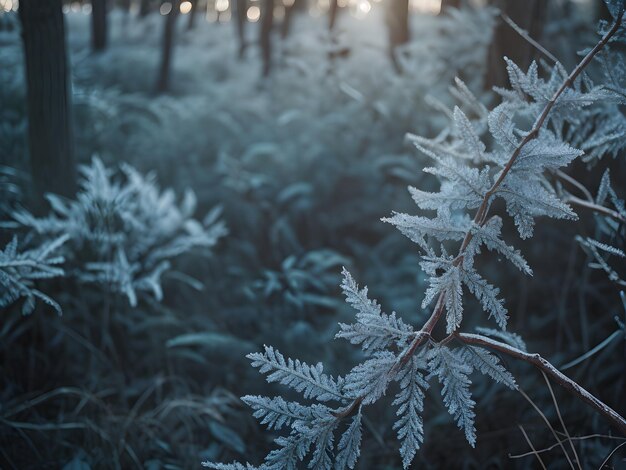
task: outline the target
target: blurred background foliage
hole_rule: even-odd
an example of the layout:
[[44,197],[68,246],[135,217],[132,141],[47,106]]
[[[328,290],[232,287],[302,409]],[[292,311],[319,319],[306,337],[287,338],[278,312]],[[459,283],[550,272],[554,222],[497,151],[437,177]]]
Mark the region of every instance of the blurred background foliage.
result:
[[[420,172],[425,162],[403,139],[407,132],[435,137],[445,126],[445,113],[463,97],[453,78],[459,77],[487,106],[496,102],[491,85],[502,85],[503,53],[519,54],[527,63],[542,56],[501,19],[505,12],[569,68],[577,62],[577,52],[594,42],[594,23],[605,14],[599,1],[536,0],[521,10],[510,2],[410,0],[404,13],[392,12],[391,1],[124,1],[62,2],[71,88],[71,121],[74,159],[83,166],[77,201],[51,198],[52,214],[37,207],[42,185],[33,179],[28,146],[27,82],[17,0],[0,0],[0,198],[2,290],[24,282],[22,300],[0,297],[0,467],[5,468],[198,468],[202,460],[260,460],[272,442],[237,398],[244,394],[273,394],[275,389],[258,378],[243,356],[270,343],[289,356],[332,365],[331,373],[343,373],[360,359],[356,350],[332,340],[340,322],[352,317],[339,292],[341,266],[347,266],[388,312],[397,311],[405,320],[420,323],[428,314],[420,309],[423,279],[412,244],[379,219],[393,211],[413,211],[406,185],[427,187],[436,183]],[[487,268],[503,288],[514,330],[556,365],[563,365],[601,345],[597,352],[572,365],[566,372],[623,414],[626,410],[626,362],[623,325],[626,309],[619,294],[626,278],[623,259],[611,265],[617,277],[602,272],[589,238],[625,248],[625,225],[608,222],[583,211],[577,223],[549,222],[539,225],[534,243],[520,243],[534,270],[534,278],[524,279],[494,258]],[[477,382],[479,445],[472,451],[440,405],[425,410],[427,436],[415,464],[421,468],[528,468],[537,465],[533,456],[515,457],[531,450],[518,426],[522,426],[551,468],[567,468],[567,458],[554,436],[565,437],[557,422],[556,405],[541,375],[525,366],[510,365],[521,387],[555,427],[552,431],[523,396]],[[598,465],[621,441],[609,435],[605,425],[561,390],[555,390],[557,402],[584,468]],[[389,405],[368,416],[360,468],[401,468]],[[603,170],[580,163],[570,171],[595,194]],[[602,161],[612,169],[615,190],[623,199],[624,159],[619,153]],[[63,314],[41,301],[33,289],[50,297]],[[169,46],[171,59],[164,72],[163,56]],[[63,256],[62,273],[57,270],[54,256]]]

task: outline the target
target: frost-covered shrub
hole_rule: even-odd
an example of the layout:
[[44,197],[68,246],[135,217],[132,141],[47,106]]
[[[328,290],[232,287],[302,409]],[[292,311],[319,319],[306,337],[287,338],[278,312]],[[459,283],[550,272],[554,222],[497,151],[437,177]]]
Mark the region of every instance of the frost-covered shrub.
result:
[[[520,336],[507,331],[508,312],[499,289],[484,278],[475,260],[485,251],[494,252],[528,276],[533,272],[521,252],[502,239],[503,217],[491,213],[499,199],[523,239],[532,237],[536,218],[577,219],[572,207],[560,199],[552,175],[584,154],[564,141],[562,129],[580,123],[579,117],[596,104],[606,102],[623,104],[623,91],[596,84],[580,73],[618,31],[625,10],[621,2],[608,2],[615,20],[610,27],[602,28],[603,37],[569,75],[558,62],[543,78],[534,62],[526,73],[508,60],[511,90],[497,90],[503,102],[488,112],[478,112],[472,120],[458,107],[451,112],[452,126],[435,139],[410,136],[416,147],[434,163],[423,171],[435,175],[441,183],[438,192],[409,188],[415,202],[423,212],[419,215],[397,213],[383,220],[392,224],[420,248],[422,259],[420,264],[429,281],[421,307],[434,306],[432,313],[420,329],[415,329],[394,313],[384,314],[378,302],[369,298],[367,288],[360,289],[350,274],[344,270],[343,292],[348,303],[357,311],[355,324],[341,324],[338,337],[360,346],[367,358],[344,376],[334,377],[325,373],[322,363],[312,364],[288,358],[269,345],[263,352],[247,355],[254,367],[267,376],[267,381],[279,383],[300,392],[307,402],[287,401],[281,397],[243,396],[263,425],[286,434],[275,438],[276,449],[270,452],[261,466],[205,462],[206,466],[220,470],[295,469],[306,459],[310,469],[354,468],[359,457],[364,409],[380,400],[393,387],[398,418],[395,425],[404,467],[408,469],[424,439],[423,413],[425,392],[433,378],[440,383],[443,402],[472,447],[476,445],[475,403],[470,390],[472,372],[479,372],[515,390],[517,383],[491,350],[529,362],[587,403],[622,431],[626,431],[626,420],[537,354],[529,354]],[[497,329],[481,328],[475,333],[463,333],[466,294],[472,294]],[[442,320],[447,336],[437,339],[434,329]],[[599,127],[593,133],[613,133],[613,128]],[[459,81],[459,90],[467,90]]]
[[194,193],[188,190],[179,204],[172,190],[160,191],[153,174],[145,177],[128,165],[122,165],[120,176],[105,167],[98,158],[94,158],[91,165],[82,167],[81,188],[75,200],[68,200],[52,194],[47,195],[51,208],[49,216],[40,218],[25,211],[17,211],[12,215],[21,225],[31,229],[44,239],[66,234],[70,239],[63,249],[68,265],[68,274],[81,282],[92,283],[125,295],[132,306],[136,306],[139,294],[151,294],[157,301],[162,299],[161,277],[172,270],[172,261],[178,256],[195,249],[210,250],[226,232],[224,224],[219,221],[220,211],[215,208],[201,221],[192,218],[197,205]]
[[22,298],[22,314],[30,314],[34,310],[36,299],[41,300],[52,307],[61,315],[61,309],[59,304],[36,287],[37,281],[58,277],[63,277],[65,273],[61,266],[64,262],[64,258],[58,254],[62,246],[68,239],[68,235],[61,235],[60,237],[50,240],[35,248],[24,250],[18,249],[18,238],[14,237],[0,253],[0,308],[5,308]]

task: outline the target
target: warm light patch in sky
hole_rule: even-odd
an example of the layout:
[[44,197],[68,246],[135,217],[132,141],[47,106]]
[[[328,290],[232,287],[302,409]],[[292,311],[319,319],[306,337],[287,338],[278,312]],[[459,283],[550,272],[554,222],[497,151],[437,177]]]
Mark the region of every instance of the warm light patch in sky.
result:
[[188,14],[192,9],[192,5],[190,1],[183,1],[180,5],[180,10],[181,14]]
[[248,8],[247,13],[247,17],[249,21],[254,22],[258,21],[260,18],[260,9],[258,6],[254,5]]
[[441,0],[410,0],[410,8],[414,11],[424,13],[438,14],[441,9]]

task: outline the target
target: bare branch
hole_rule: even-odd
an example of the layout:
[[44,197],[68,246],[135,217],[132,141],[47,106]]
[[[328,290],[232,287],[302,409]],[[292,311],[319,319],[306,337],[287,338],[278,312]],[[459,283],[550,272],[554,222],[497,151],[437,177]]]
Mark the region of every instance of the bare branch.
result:
[[626,419],[570,378],[566,376],[540,355],[536,353],[528,353],[520,350],[501,342],[479,335],[473,334],[461,333],[457,335],[459,340],[467,344],[475,344],[487,347],[524,361],[533,365],[575,396],[589,405],[602,415],[622,433],[626,436]]

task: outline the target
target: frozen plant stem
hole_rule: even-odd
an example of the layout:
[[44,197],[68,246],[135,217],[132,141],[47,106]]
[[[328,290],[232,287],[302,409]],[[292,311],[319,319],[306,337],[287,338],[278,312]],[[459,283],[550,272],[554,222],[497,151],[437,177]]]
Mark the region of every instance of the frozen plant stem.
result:
[[[482,226],[486,223],[491,200],[504,180],[511,170],[524,147],[530,142],[537,138],[551,111],[559,98],[567,88],[571,87],[581,73],[594,57],[609,41],[618,30],[624,13],[623,9],[610,29],[593,48],[587,54],[564,81],[548,102],[530,130],[515,149],[507,163],[494,183],[484,196],[473,220],[474,224]],[[611,408],[575,382],[571,380],[538,354],[529,354],[495,341],[475,335],[459,334],[458,338],[468,343],[482,344],[530,363],[541,369],[546,374],[581,400],[591,406],[626,435],[626,420]],[[407,363],[418,348],[430,336],[445,310],[445,290],[440,293],[433,312],[420,331],[416,332],[413,340],[401,355],[391,371],[392,374],[397,373],[401,366]],[[454,266],[461,266],[466,249],[473,237],[472,230],[467,230],[457,256],[454,261]],[[357,398],[349,405],[334,415],[339,419],[346,417],[359,407],[365,397],[361,396]]]
[[557,383],[583,401],[595,409],[618,428],[626,436],[626,420],[609,406],[605,404],[577,383],[566,376],[548,361],[540,355],[536,353],[528,353],[501,342],[480,335],[461,333],[456,335],[457,339],[466,344],[471,344],[484,346],[529,363],[536,367]]
[[606,207],[596,204],[592,201],[587,201],[574,196],[570,196],[565,200],[568,202],[604,215],[608,216],[622,223],[626,223],[626,218],[617,212]]

